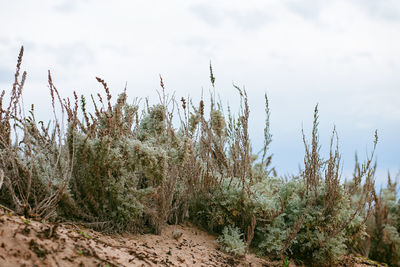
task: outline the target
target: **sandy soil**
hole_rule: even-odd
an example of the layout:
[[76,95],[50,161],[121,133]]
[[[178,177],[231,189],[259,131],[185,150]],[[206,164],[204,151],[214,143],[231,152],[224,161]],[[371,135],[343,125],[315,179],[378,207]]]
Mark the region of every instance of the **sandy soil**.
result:
[[[120,235],[110,236],[73,224],[50,224],[26,219],[15,215],[0,208],[0,266],[4,267],[25,266],[146,266],[282,266],[282,262],[268,262],[251,254],[239,259],[219,251],[217,245],[214,241],[216,237],[190,225],[182,226],[166,226],[161,235]],[[345,258],[342,266],[377,266],[379,265],[354,258]]]

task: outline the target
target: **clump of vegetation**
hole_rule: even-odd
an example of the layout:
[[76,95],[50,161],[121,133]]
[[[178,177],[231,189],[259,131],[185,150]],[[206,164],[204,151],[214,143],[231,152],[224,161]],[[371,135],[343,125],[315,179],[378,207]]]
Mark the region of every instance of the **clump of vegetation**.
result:
[[223,229],[222,233],[216,241],[220,244],[222,250],[228,253],[232,254],[236,256],[244,256],[246,249],[245,242],[244,244],[243,238],[242,240],[243,235],[237,227],[228,226]]
[[368,255],[370,258],[378,261],[387,263],[391,266],[400,266],[400,201],[397,194],[398,180],[393,181],[389,173],[388,175],[387,186],[377,194],[374,190],[374,205],[371,214],[367,223],[367,231],[369,235],[367,246]]
[[[163,117],[158,114],[164,110],[158,107],[151,108],[139,125],[133,125],[138,106],[126,104],[126,94],[124,93],[118,97],[117,102],[113,107],[110,102],[107,108],[96,109],[95,115],[90,114],[90,121],[85,106],[85,97],[81,97],[81,108],[83,112],[84,122],[79,122],[73,109],[66,105],[66,109],[73,115],[68,118],[69,123],[67,143],[69,151],[74,159],[74,168],[70,182],[69,199],[61,204],[67,207],[69,203],[74,203],[65,215],[80,218],[86,221],[101,223],[117,230],[127,230],[133,227],[138,227],[145,211],[146,203],[150,202],[155,193],[156,188],[161,185],[166,176],[167,162],[167,154],[162,146],[155,145],[151,138],[162,132]],[[107,85],[103,82],[104,87],[108,95]],[[140,135],[141,139],[136,136]]]
[[[20,77],[22,59],[24,50],[22,46],[19,54],[16,69],[15,78],[8,103],[5,102],[5,91],[2,91],[0,98],[0,167],[2,175],[2,185],[0,195],[0,202],[5,205],[15,210],[15,212],[26,217],[49,218],[54,214],[58,203],[67,187],[71,177],[72,163],[70,155],[62,144],[65,139],[62,124],[55,118],[53,124],[46,125],[42,122],[36,122],[33,104],[27,115],[25,113],[22,98],[22,91],[28,74],[24,71]],[[51,86],[52,82],[49,75],[50,92],[53,110],[55,115],[56,103],[60,98],[57,90]],[[61,107],[61,112],[65,111]]]
[[[400,206],[396,194],[397,183],[389,179],[387,188],[377,194],[374,188],[374,153],[377,140],[376,135],[372,152],[361,165],[356,158],[354,176],[343,184],[340,178],[341,161],[336,130],[332,134],[329,155],[323,160],[320,151],[318,128],[318,107],[316,105],[310,145],[303,134],[305,149],[304,167],[299,174],[285,179],[277,176],[269,149],[272,138],[269,121],[270,113],[268,99],[265,95],[266,116],[262,156],[253,153],[248,130],[250,111],[246,90],[234,85],[241,103],[238,112],[224,111],[223,105],[215,97],[215,78],[210,64],[212,92],[208,103],[203,97],[197,106],[191,99],[181,98],[180,103],[165,93],[164,81],[160,78],[159,104],[142,106],[137,99],[130,105],[125,89],[113,103],[107,83],[102,78],[96,78],[105,91],[105,96],[99,94],[90,98],[94,112],[89,112],[87,99],[74,93],[74,99],[63,99],[54,85],[49,71],[48,77],[54,120],[46,126],[35,119],[33,108],[25,115],[21,92],[26,79],[26,72],[19,78],[23,49],[20,50],[14,84],[7,107],[4,100],[5,91],[0,98],[0,203],[26,218],[36,217],[50,219],[73,220],[104,231],[161,232],[163,224],[191,221],[221,236],[217,239],[223,250],[238,256],[244,255],[251,249],[264,256],[283,259],[289,257],[310,265],[333,265],[344,255],[355,251],[399,267],[400,245]],[[173,125],[174,116],[178,116],[180,124]],[[55,114],[61,114],[61,120]]]
[[309,264],[316,262],[330,264],[337,262],[348,250],[347,244],[357,237],[362,237],[366,235],[365,230],[366,210],[372,201],[373,175],[373,169],[371,164],[373,152],[364,164],[364,169],[355,175],[352,180],[361,196],[355,201],[351,192],[340,183],[340,160],[338,148],[334,148],[334,137],[338,137],[335,130],[331,141],[331,147],[328,160],[323,160],[319,153],[318,124],[318,111],[317,106],[315,110],[311,146],[307,145],[304,137],[306,152],[304,169],[299,176],[286,181],[277,177],[268,177],[268,166],[262,166],[249,159],[250,169],[246,178],[242,180],[236,176],[232,178],[222,177],[219,186],[208,194],[200,196],[193,208],[196,212],[191,216],[209,230],[218,232],[230,225],[237,225],[242,233],[247,231],[252,217],[256,218],[257,222],[252,232],[246,236],[253,239],[252,245],[257,249],[260,254],[272,257],[281,257],[285,254]]

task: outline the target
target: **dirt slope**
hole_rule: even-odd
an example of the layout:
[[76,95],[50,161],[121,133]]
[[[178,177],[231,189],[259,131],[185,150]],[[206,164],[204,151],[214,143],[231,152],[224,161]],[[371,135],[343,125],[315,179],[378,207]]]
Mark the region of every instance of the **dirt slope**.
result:
[[[141,235],[109,236],[71,224],[48,224],[25,219],[0,210],[0,266],[96,266],[230,266],[234,265],[241,266],[265,266],[266,262],[250,254],[244,259],[238,259],[216,250],[215,237],[193,227],[167,226],[164,230],[162,235]],[[173,231],[183,234],[180,238],[173,239]]]
[[[25,266],[151,266],[282,266],[282,262],[268,262],[251,254],[242,259],[237,259],[218,250],[215,241],[215,237],[192,226],[166,226],[162,235],[125,235],[109,236],[72,224],[51,224],[30,220],[16,216],[0,208],[0,266],[4,267]],[[362,263],[354,258],[346,258],[342,266],[379,266],[375,264],[366,262]],[[179,238],[175,238],[177,233],[182,234]]]

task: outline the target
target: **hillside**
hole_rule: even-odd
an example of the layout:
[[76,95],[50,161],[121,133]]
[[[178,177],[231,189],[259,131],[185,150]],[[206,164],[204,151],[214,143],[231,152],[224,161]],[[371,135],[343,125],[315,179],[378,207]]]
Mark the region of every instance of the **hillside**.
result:
[[[161,235],[118,235],[110,236],[70,223],[43,223],[38,221],[30,220],[14,215],[6,210],[0,209],[0,266],[6,267],[10,266],[282,266],[281,262],[272,262],[257,257],[253,254],[249,254],[244,258],[236,258],[220,251],[214,241],[216,237],[191,225],[179,226],[166,226]],[[352,257],[346,257],[341,266],[382,266],[369,261]],[[174,239],[173,232],[182,233],[181,237]],[[292,262],[291,266],[295,266]]]

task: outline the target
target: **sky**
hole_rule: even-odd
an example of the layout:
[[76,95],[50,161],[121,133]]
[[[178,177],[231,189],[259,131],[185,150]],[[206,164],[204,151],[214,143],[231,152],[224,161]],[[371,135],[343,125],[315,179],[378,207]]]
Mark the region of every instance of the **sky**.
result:
[[189,96],[198,102],[203,91],[206,96],[211,88],[209,78],[209,64],[211,60],[216,78],[216,91],[223,103],[231,105],[233,111],[238,109],[238,95],[232,84],[245,88],[248,93],[250,108],[250,133],[255,153],[262,148],[264,120],[264,93],[268,94],[271,112],[271,123],[273,164],[281,175],[295,174],[303,166],[304,148],[301,131],[302,127],[308,139],[311,135],[313,112],[315,105],[319,106],[321,152],[327,156],[332,128],[336,126],[343,163],[343,176],[351,175],[356,150],[362,160],[372,151],[374,131],[378,131],[379,140],[376,153],[378,165],[377,183],[385,182],[387,170],[396,174],[400,169],[400,2],[396,0],[316,0],[182,1],[160,1],[156,0],[138,1],[72,0],[30,1],[26,0],[12,1],[0,0],[0,89],[10,91],[19,47],[24,44],[25,51],[22,68],[28,72],[24,95],[24,103],[35,104],[37,117],[44,120],[51,120],[46,71],[51,70],[54,82],[63,97],[71,97],[73,91],[88,96],[102,92],[102,87],[95,80],[96,76],[103,78],[115,95],[123,91],[126,83],[129,98],[148,97],[156,102],[160,73],[163,78],[168,92],[173,93],[179,98]]

